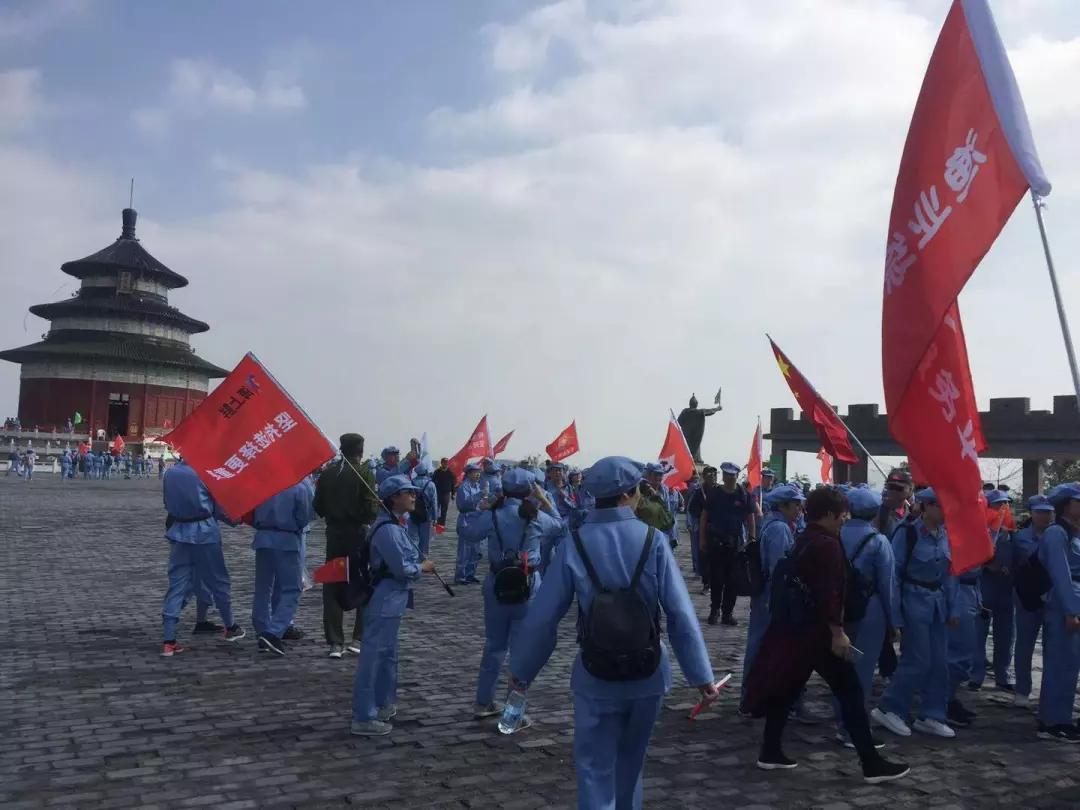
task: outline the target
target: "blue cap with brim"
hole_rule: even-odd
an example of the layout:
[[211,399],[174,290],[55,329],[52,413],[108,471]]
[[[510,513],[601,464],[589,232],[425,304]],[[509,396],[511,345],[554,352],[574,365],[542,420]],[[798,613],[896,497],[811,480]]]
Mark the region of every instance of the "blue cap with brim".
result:
[[848,500],[851,513],[866,513],[880,509],[882,502],[881,494],[865,488],[854,487],[849,489],[846,493]]
[[533,474],[527,470],[520,468],[511,468],[504,473],[502,477],[502,487],[504,493],[513,497],[523,497],[529,494],[533,485],[535,480]]
[[932,488],[928,487],[922,490],[921,490],[914,495],[914,501],[925,504],[930,503],[937,503],[938,501],[936,494]]
[[984,494],[989,505],[998,505],[1011,502],[1009,496],[1004,492],[995,489]]
[[1053,488],[1047,494],[1047,498],[1056,507],[1070,500],[1080,500],[1080,484],[1074,482],[1062,484]]
[[805,497],[801,489],[788,483],[774,488],[767,493],[765,497],[766,503],[771,506],[776,506],[784,503],[797,502],[805,502]]
[[380,484],[378,490],[380,499],[386,500],[403,491],[408,491],[417,492],[418,490],[406,476],[402,475],[394,475],[387,478]]
[[644,465],[625,457],[614,456],[601,459],[583,472],[583,486],[595,498],[606,498],[621,495],[630,491],[641,482]]
[[1029,511],[1045,511],[1050,512],[1054,511],[1054,507],[1045,495],[1037,495],[1028,499],[1027,503]]
[[396,447],[392,446],[388,446],[382,450],[381,454],[384,458],[390,455],[394,455],[395,454],[400,455],[400,450]]

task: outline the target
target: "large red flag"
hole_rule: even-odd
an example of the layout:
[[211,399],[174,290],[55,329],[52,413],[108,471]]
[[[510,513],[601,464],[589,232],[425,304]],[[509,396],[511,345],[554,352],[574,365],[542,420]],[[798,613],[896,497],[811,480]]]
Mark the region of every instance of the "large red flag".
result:
[[933,487],[945,514],[951,543],[953,571],[962,572],[990,558],[993,549],[985,527],[978,454],[985,446],[972,384],[957,296],[1028,188],[1040,196],[1051,190],[1036,153],[1019,91],[986,0],[954,0],[932,55],[912,119],[898,174],[886,243],[882,332],[883,380],[891,433],[906,450],[913,468]]
[[694,460],[684,435],[673,413],[668,425],[664,443],[658,457],[659,461],[666,461],[671,469],[663,476],[662,483],[670,489],[680,491],[687,488],[687,483],[695,471]]
[[492,450],[491,457],[494,458],[498,456],[498,454],[506,450],[514,431],[512,430],[496,443],[496,444]]
[[558,435],[554,441],[545,448],[547,453],[552,460],[556,462],[562,461],[580,450],[576,428],[576,420]]
[[237,518],[280,491],[296,483],[336,454],[335,448],[307,416],[301,408],[252,354],[248,353],[222,383],[172,431],[162,438],[192,466],[220,506],[230,517]]
[[110,447],[110,453],[113,455],[118,455],[123,453],[125,445],[124,439],[119,435],[117,435],[112,443]]
[[762,480],[762,468],[763,448],[761,423],[759,418],[753,440],[749,458],[747,465],[747,482],[751,491],[761,486]]
[[858,460],[851,446],[846,428],[831,405],[821,397],[805,377],[798,371],[770,337],[769,340],[780,369],[797,401],[801,409],[813,423],[822,446],[834,457],[849,463],[857,463]]
[[459,482],[463,475],[465,466],[470,460],[482,458],[492,455],[490,437],[486,413],[480,421],[465,444],[448,462],[448,466],[453,472]]

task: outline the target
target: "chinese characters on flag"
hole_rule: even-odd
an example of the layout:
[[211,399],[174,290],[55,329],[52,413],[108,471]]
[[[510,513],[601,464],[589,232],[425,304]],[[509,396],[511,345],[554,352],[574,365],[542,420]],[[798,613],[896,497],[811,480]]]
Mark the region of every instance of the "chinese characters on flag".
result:
[[448,466],[454,474],[456,479],[460,482],[463,476],[465,466],[471,460],[491,456],[491,444],[486,413],[477,425],[466,444],[448,461]]
[[664,443],[658,458],[661,462],[666,462],[670,469],[663,476],[662,483],[670,489],[680,491],[687,488],[687,483],[695,471],[693,457],[683,433],[673,413],[669,421]]
[[985,527],[978,454],[985,446],[974,394],[957,296],[1028,188],[1043,196],[1050,188],[1039,163],[1018,89],[986,0],[954,0],[932,55],[911,122],[897,178],[886,244],[882,330],[883,378],[891,433],[905,449],[922,482],[932,485],[945,514],[951,544],[953,571],[962,572],[990,558],[993,549]]
[[545,448],[548,455],[554,462],[559,462],[577,453],[580,449],[577,434],[575,421],[570,424],[554,441]]
[[297,404],[250,352],[219,386],[163,439],[193,467],[216,501],[230,517],[237,518],[280,491],[294,484],[337,454],[335,449]]

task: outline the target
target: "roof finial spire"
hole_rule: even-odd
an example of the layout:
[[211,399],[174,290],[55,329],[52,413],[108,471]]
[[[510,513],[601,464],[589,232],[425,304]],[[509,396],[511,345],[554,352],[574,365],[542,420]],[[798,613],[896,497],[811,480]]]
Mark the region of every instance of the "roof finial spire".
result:
[[129,208],[133,209],[134,183],[134,178],[132,177],[130,182],[129,203]]

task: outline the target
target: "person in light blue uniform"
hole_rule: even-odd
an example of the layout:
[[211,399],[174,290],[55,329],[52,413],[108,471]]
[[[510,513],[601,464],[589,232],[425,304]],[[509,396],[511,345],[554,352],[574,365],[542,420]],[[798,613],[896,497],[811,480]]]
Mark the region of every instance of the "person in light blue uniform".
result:
[[484,458],[481,463],[482,472],[481,481],[485,493],[490,500],[494,500],[502,490],[502,472],[500,467],[492,458]]
[[755,501],[764,508],[765,502],[769,494],[774,488],[776,484],[776,474],[768,467],[762,467],[761,472],[761,479],[762,483],[752,489],[751,494]]
[[[531,600],[536,594],[541,582],[539,571],[541,532],[536,504],[529,498],[535,485],[531,474],[521,469],[511,469],[503,476],[501,492],[488,509],[480,513],[468,529],[474,541],[486,543],[491,573],[485,578],[483,586],[485,643],[481,659],[473,717],[484,718],[497,715],[503,710],[494,700],[498,679],[509,649],[516,639]],[[522,555],[526,557],[530,590],[527,600],[514,603],[500,602],[496,596],[495,584],[496,574],[506,567],[523,567]]]
[[93,477],[96,479],[102,479],[105,468],[104,456],[107,454],[103,451],[101,452],[92,454],[93,460]]
[[583,487],[583,476],[580,470],[575,469],[569,472],[568,480],[571,497],[574,503],[574,508],[570,516],[570,529],[574,530],[580,527],[588,513],[595,507],[595,498]]
[[975,655],[971,681],[973,690],[981,686],[986,676],[986,643],[992,628],[994,638],[993,667],[997,689],[1013,693],[1014,686],[1009,679],[1009,670],[1013,653],[1015,615],[1012,572],[1010,566],[1012,555],[1011,534],[1004,524],[1004,519],[1010,507],[1010,497],[999,489],[985,493],[988,504],[1000,513],[1002,520],[990,529],[994,547],[994,556],[982,569],[980,584],[983,608],[978,619],[978,650]]
[[984,608],[980,580],[984,570],[981,566],[977,566],[956,577],[956,602],[953,611],[958,620],[956,626],[950,627],[947,634],[947,662],[949,677],[947,715],[948,723],[959,728],[968,726],[976,719],[977,714],[963,705],[958,696],[960,687],[972,680],[977,670],[985,671],[985,635],[980,635]]
[[[867,704],[872,693],[874,671],[877,663],[877,653],[881,648],[890,627],[894,625],[896,583],[894,558],[891,543],[872,524],[881,508],[881,495],[862,487],[846,489],[851,517],[841,528],[840,537],[845,556],[861,574],[870,588],[865,616],[859,622],[846,624],[845,630],[853,645],[865,654],[854,664]],[[854,747],[842,725],[839,702],[834,699],[833,703],[837,722],[836,741],[850,748]]]
[[552,462],[547,467],[543,486],[547,494],[548,499],[556,511],[563,527],[563,532],[547,531],[544,535],[541,548],[541,574],[545,571],[550,563],[556,549],[565,539],[569,538],[576,505],[566,481],[566,466],[560,462]]
[[951,739],[956,733],[946,724],[949,677],[947,662],[947,628],[955,628],[959,625],[957,581],[949,572],[951,551],[944,523],[944,515],[932,488],[926,488],[917,493],[916,500],[922,507],[922,517],[898,527],[892,539],[899,591],[899,608],[894,618],[902,632],[900,662],[879,706],[872,711],[872,720],[895,734],[906,737],[912,734],[908,722],[912,701],[916,692],[922,693],[921,715],[912,725],[916,731]]
[[375,469],[376,484],[379,485],[389,477],[405,473],[400,456],[400,450],[394,446],[388,446],[382,450],[381,457],[383,463]]
[[258,635],[259,650],[285,655],[284,636],[295,616],[302,590],[303,562],[302,558],[303,532],[314,517],[314,488],[310,480],[306,479],[280,492],[257,506],[253,515],[254,536],[252,546],[255,551],[255,572],[252,617],[252,623]]
[[762,569],[768,579],[763,592],[751,597],[751,602],[743,667],[741,694],[745,697],[747,677],[771,619],[769,604],[770,579],[777,563],[786,556],[794,545],[795,537],[791,526],[800,518],[805,497],[800,487],[790,485],[781,485],[772,489],[767,496],[765,506],[768,511],[763,520],[760,535],[760,549]]
[[396,714],[398,633],[405,611],[413,606],[413,584],[422,573],[434,571],[433,561],[419,559],[418,551],[399,520],[414,508],[417,490],[405,475],[396,475],[385,479],[378,487],[378,494],[387,512],[372,527],[369,534],[371,571],[376,582],[371,599],[364,611],[363,645],[358,660],[354,683],[350,733],[359,736],[383,736],[393,731],[390,721]]
[[681,502],[678,493],[671,490],[663,483],[663,479],[668,470],[666,466],[659,462],[650,462],[645,467],[644,476],[645,480],[656,492],[670,513],[673,519],[672,527],[667,531],[666,535],[672,544],[673,549],[678,543],[678,509]]
[[688,482],[688,487],[684,494],[685,498],[685,520],[687,528],[691,553],[692,573],[700,577],[702,569],[700,558],[699,525],[698,521],[704,501],[698,504],[697,499],[701,498],[701,491],[702,487],[700,478],[696,469]]
[[72,461],[70,451],[65,451],[61,458],[61,465],[62,481],[66,481],[71,475]]
[[[664,697],[673,683],[667,645],[661,645],[660,662],[653,674],[638,680],[615,682],[602,680],[587,672],[579,652],[571,676],[575,715],[574,754],[578,788],[578,808],[590,810],[642,808],[642,781],[646,750]],[[584,485],[597,500],[596,509],[588,515],[578,534],[598,580],[608,589],[628,587],[650,533],[649,528],[635,517],[642,466],[625,457],[603,458],[585,472]],[[559,624],[576,596],[581,617],[588,614],[596,592],[574,541],[561,543],[538,594],[532,602],[511,649],[511,682],[522,687],[533,681],[555,648]],[[658,619],[661,606],[667,617],[667,636],[687,680],[706,696],[716,697],[712,668],[691,599],[669,545],[654,534],[636,590]]]
[[1075,482],[1054,487],[1047,495],[1059,518],[1042,535],[1039,545],[1039,560],[1049,575],[1052,587],[1047,595],[1043,633],[1043,672],[1038,714],[1038,736],[1042,739],[1055,739],[1072,743],[1080,742],[1080,731],[1074,723],[1073,708],[1080,672],[1080,483]]
[[[1022,603],[1019,596],[1015,594],[1016,623],[1014,704],[1028,708],[1032,686],[1032,661],[1036,642],[1045,619],[1045,608],[1041,605],[1037,610],[1028,610]],[[1037,495],[1028,499],[1027,505],[1031,516],[1031,525],[1016,532],[1013,538],[1010,568],[1014,575],[1037,560],[1042,536],[1054,520],[1054,507],[1046,496]]]
[[455,498],[458,514],[456,529],[458,540],[455,573],[455,583],[461,585],[479,583],[475,575],[478,561],[478,546],[468,529],[471,523],[478,515],[480,507],[484,502],[484,493],[481,481],[481,468],[472,462],[465,466],[465,477],[459,486]]
[[169,586],[163,604],[163,656],[171,656],[185,649],[176,641],[176,628],[188,595],[194,585],[195,576],[206,585],[213,595],[213,600],[225,625],[224,640],[233,642],[245,637],[245,631],[234,621],[231,607],[230,582],[222,550],[219,520],[235,525],[219,508],[195,471],[182,459],[165,474],[163,486],[163,498],[168,517],[165,537],[170,541],[169,570]]
[[428,559],[433,526],[439,514],[439,506],[437,489],[432,478],[433,468],[430,459],[424,458],[419,461],[414,469],[415,474],[413,483],[417,490],[417,504],[422,498],[427,518],[426,522],[417,520],[415,514],[410,514],[408,521],[408,532],[413,541],[417,545],[421,560]]

